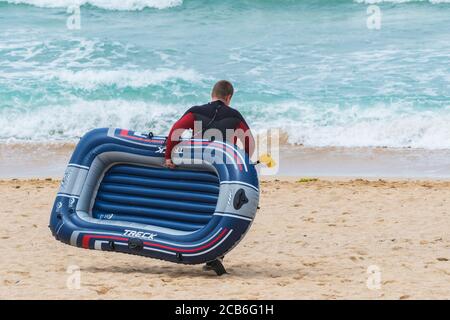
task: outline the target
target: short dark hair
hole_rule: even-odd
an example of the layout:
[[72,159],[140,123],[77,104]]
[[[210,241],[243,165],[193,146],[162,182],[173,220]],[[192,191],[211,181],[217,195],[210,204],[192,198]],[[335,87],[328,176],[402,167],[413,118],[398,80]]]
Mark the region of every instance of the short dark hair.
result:
[[232,96],[234,92],[234,90],[233,86],[229,81],[225,80],[219,80],[214,86],[212,90],[212,96],[218,97],[219,98],[223,98],[223,99],[230,95]]

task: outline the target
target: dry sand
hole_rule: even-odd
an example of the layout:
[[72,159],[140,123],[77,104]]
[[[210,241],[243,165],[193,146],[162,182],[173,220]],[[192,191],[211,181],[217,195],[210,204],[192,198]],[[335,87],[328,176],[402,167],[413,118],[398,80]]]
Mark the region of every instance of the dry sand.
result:
[[[251,229],[245,238],[224,260],[229,274],[219,277],[203,271],[201,266],[184,266],[136,256],[74,248],[55,241],[47,227],[50,210],[58,187],[59,181],[31,180],[0,181],[0,210],[1,214],[0,239],[0,298],[67,299],[112,298],[135,299],[230,299],[350,299],[377,298],[388,299],[450,298],[450,182],[428,181],[397,181],[335,180],[298,182],[293,179],[262,181],[261,208]],[[67,289],[68,269],[73,264],[81,269],[81,289]],[[367,288],[368,267],[375,265],[380,270],[381,284],[379,289]]]

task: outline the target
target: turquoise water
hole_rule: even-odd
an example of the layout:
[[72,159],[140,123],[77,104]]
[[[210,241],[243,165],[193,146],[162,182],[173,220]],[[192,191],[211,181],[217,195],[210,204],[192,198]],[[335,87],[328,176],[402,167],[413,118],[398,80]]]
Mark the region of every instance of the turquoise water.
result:
[[173,121],[181,115],[188,106],[208,102],[211,87],[216,80],[224,78],[233,81],[237,91],[232,104],[242,112],[255,131],[278,127],[288,134],[289,142],[313,146],[376,146],[450,149],[450,1],[383,1],[378,4],[382,14],[381,30],[369,30],[366,24],[368,3],[381,1],[294,1],[144,0],[101,0],[81,1],[81,30],[69,30],[66,26],[68,5],[78,2],[73,0],[54,0],[0,1],[0,141],[72,141],[93,127],[114,126],[165,134]]

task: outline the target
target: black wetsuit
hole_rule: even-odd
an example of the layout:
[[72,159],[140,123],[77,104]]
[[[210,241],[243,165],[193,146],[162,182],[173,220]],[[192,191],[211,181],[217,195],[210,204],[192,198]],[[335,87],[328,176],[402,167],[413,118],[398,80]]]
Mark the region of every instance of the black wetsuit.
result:
[[[194,130],[194,121],[201,121],[202,132],[193,132],[195,137],[209,129],[218,129],[222,134],[224,140],[227,136],[227,129],[238,130],[236,129],[241,129],[245,132],[250,128],[239,111],[228,106],[224,102],[217,100],[206,104],[198,106],[194,106],[189,109],[185,113],[173,126],[168,136],[166,148],[166,159],[169,159],[173,148],[178,142],[178,141],[172,139],[173,132],[177,129],[190,129]],[[252,136],[250,141],[245,141],[244,145],[246,152],[250,154],[250,151],[254,144]]]

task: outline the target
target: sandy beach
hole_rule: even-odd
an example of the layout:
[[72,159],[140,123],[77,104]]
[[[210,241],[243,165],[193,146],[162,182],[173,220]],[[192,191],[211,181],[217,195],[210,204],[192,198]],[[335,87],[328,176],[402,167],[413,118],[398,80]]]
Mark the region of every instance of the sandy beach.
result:
[[[450,299],[450,254],[449,217],[450,181],[405,180],[321,179],[317,181],[297,178],[264,179],[261,183],[261,203],[254,224],[245,238],[224,260],[229,274],[219,277],[202,270],[201,266],[184,266],[136,256],[81,249],[65,245],[53,239],[47,226],[51,207],[60,181],[52,179],[0,181],[0,196],[2,224],[0,236],[0,299],[105,299],[109,298],[126,299],[366,299]],[[68,289],[67,281],[73,266],[80,269],[81,289]],[[379,287],[371,285],[369,270],[377,270],[381,281]]]
[[[243,1],[137,0],[0,0],[0,299],[236,299],[450,299],[450,18],[450,0]],[[62,178],[64,182],[52,218],[52,230],[66,241],[88,247],[143,253],[175,261],[194,262],[218,258],[247,230],[241,242],[226,255],[224,263],[228,273],[220,277],[198,265],[183,265],[127,254],[77,248],[56,241],[47,225]],[[199,159],[201,150],[206,164],[185,167],[219,173],[220,199],[210,174],[157,171],[165,156]],[[233,162],[211,168],[210,161],[222,155]],[[225,140],[246,150],[247,155],[234,153],[233,146],[219,147]],[[179,136],[195,138],[191,146],[175,145]],[[86,220],[71,224],[71,215],[77,212]],[[83,223],[97,218],[95,228]],[[247,126],[256,140],[254,145],[248,135]],[[259,190],[256,184],[254,165],[259,179]]]

